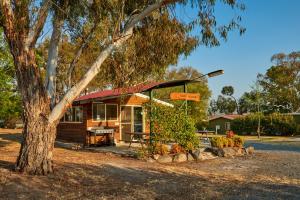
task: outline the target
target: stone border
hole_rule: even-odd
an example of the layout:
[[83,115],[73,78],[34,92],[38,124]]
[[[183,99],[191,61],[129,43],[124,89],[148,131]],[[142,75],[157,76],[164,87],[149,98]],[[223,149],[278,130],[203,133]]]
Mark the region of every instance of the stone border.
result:
[[214,159],[218,157],[231,157],[242,156],[252,154],[254,154],[254,147],[241,148],[239,147],[232,147],[220,148],[212,147],[208,147],[206,148],[201,148],[193,151],[189,153],[182,153],[174,154],[160,155],[156,154],[146,160],[149,162],[168,163],[177,163],[189,161],[198,161],[209,160]]

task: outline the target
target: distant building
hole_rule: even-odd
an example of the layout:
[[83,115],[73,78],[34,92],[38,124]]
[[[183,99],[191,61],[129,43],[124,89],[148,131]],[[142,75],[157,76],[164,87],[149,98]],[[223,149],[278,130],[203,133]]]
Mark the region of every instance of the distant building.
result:
[[231,124],[232,120],[233,120],[239,117],[241,117],[244,115],[232,114],[225,114],[223,115],[216,115],[209,117],[209,121],[208,130],[213,131],[214,131],[218,134],[226,134],[226,130],[227,131],[231,130]]

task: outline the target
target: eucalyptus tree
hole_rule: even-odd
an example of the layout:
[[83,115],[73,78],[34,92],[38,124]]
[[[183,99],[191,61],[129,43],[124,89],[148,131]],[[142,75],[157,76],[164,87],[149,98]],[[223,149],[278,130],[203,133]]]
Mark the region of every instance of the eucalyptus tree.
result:
[[265,74],[258,74],[258,81],[262,88],[264,94],[265,100],[269,107],[269,110],[275,112],[284,112],[282,113],[291,112],[295,112],[300,109],[300,52],[293,52],[289,54],[278,53],[272,56],[271,60],[274,64],[274,66],[270,67]]
[[[245,29],[240,26],[241,17],[233,11],[233,19],[227,24],[218,24],[215,17],[215,9],[216,3],[224,3],[234,10],[244,10],[244,5],[234,0],[143,0],[139,1],[129,0],[21,0],[0,0],[0,25],[3,29],[13,58],[18,86],[22,99],[24,110],[24,120],[23,139],[16,165],[16,170],[23,172],[35,174],[45,174],[53,172],[53,165],[52,158],[57,125],[66,110],[100,71],[107,58],[122,48],[126,53],[126,45],[135,34],[135,31],[145,23],[157,20],[166,12],[174,12],[178,6],[188,7],[197,11],[197,15],[190,21],[182,20],[191,31],[197,29],[199,44],[210,46],[219,45],[219,38],[226,38],[229,31],[237,28],[242,34]],[[68,71],[72,72],[75,64],[79,61],[84,48],[90,48],[87,44],[94,36],[93,32],[100,32],[104,33],[97,39],[99,47],[96,58],[92,60],[88,68],[76,82],[66,81],[70,83],[60,98],[57,98],[56,89],[56,83],[59,58],[59,46],[62,40],[62,33],[66,34],[75,39],[82,38],[82,43],[68,65]],[[36,42],[40,42],[47,33],[47,29],[51,29],[51,38],[49,43],[47,63],[39,62]],[[177,18],[177,14],[168,17]]]
[[224,86],[221,91],[222,94],[230,97],[233,99],[236,105],[237,114],[238,113],[240,113],[239,109],[239,105],[237,99],[233,96],[234,92],[234,90],[233,86]]

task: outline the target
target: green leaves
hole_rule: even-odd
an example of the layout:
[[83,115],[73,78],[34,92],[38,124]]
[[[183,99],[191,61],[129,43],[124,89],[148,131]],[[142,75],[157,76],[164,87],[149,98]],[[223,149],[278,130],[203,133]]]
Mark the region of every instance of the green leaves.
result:
[[271,61],[275,63],[275,65],[269,68],[264,75],[260,74],[258,76],[258,81],[263,89],[263,93],[265,101],[268,105],[270,111],[287,112],[293,112],[297,111],[300,107],[300,52],[293,52],[287,55],[282,53],[276,54],[272,56]]
[[[154,138],[154,145],[159,144],[163,144],[169,142],[176,142],[187,151],[196,148],[199,144],[199,139],[196,134],[195,125],[194,121],[191,117],[187,116],[183,107],[179,107],[177,106],[173,107],[169,107],[158,104],[152,102],[152,106],[151,103],[146,104],[147,111],[149,120],[151,119],[154,124],[154,129],[153,131],[154,135],[153,140]],[[151,111],[151,117],[150,114],[150,109]]]
[[0,30],[0,120],[4,120],[6,121],[11,119],[12,118],[16,118],[20,116],[21,110],[21,104],[20,97],[17,91],[16,80],[15,82],[13,59],[8,48],[8,46],[5,40],[4,41],[4,36],[1,28]]

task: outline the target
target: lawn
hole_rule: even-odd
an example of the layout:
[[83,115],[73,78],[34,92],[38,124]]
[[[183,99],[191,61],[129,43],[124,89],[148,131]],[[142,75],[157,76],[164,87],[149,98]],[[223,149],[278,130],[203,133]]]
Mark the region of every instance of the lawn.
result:
[[55,173],[47,176],[35,176],[23,175],[12,171],[13,165],[18,154],[20,134],[19,133],[0,130],[0,167],[0,199],[300,199],[300,153],[292,152],[269,152],[259,151],[252,156],[233,158],[222,158],[200,162],[193,162],[178,164],[166,164],[150,163],[145,161],[113,155],[108,153],[98,153],[81,150],[70,150],[56,147],[54,156],[55,168]]

